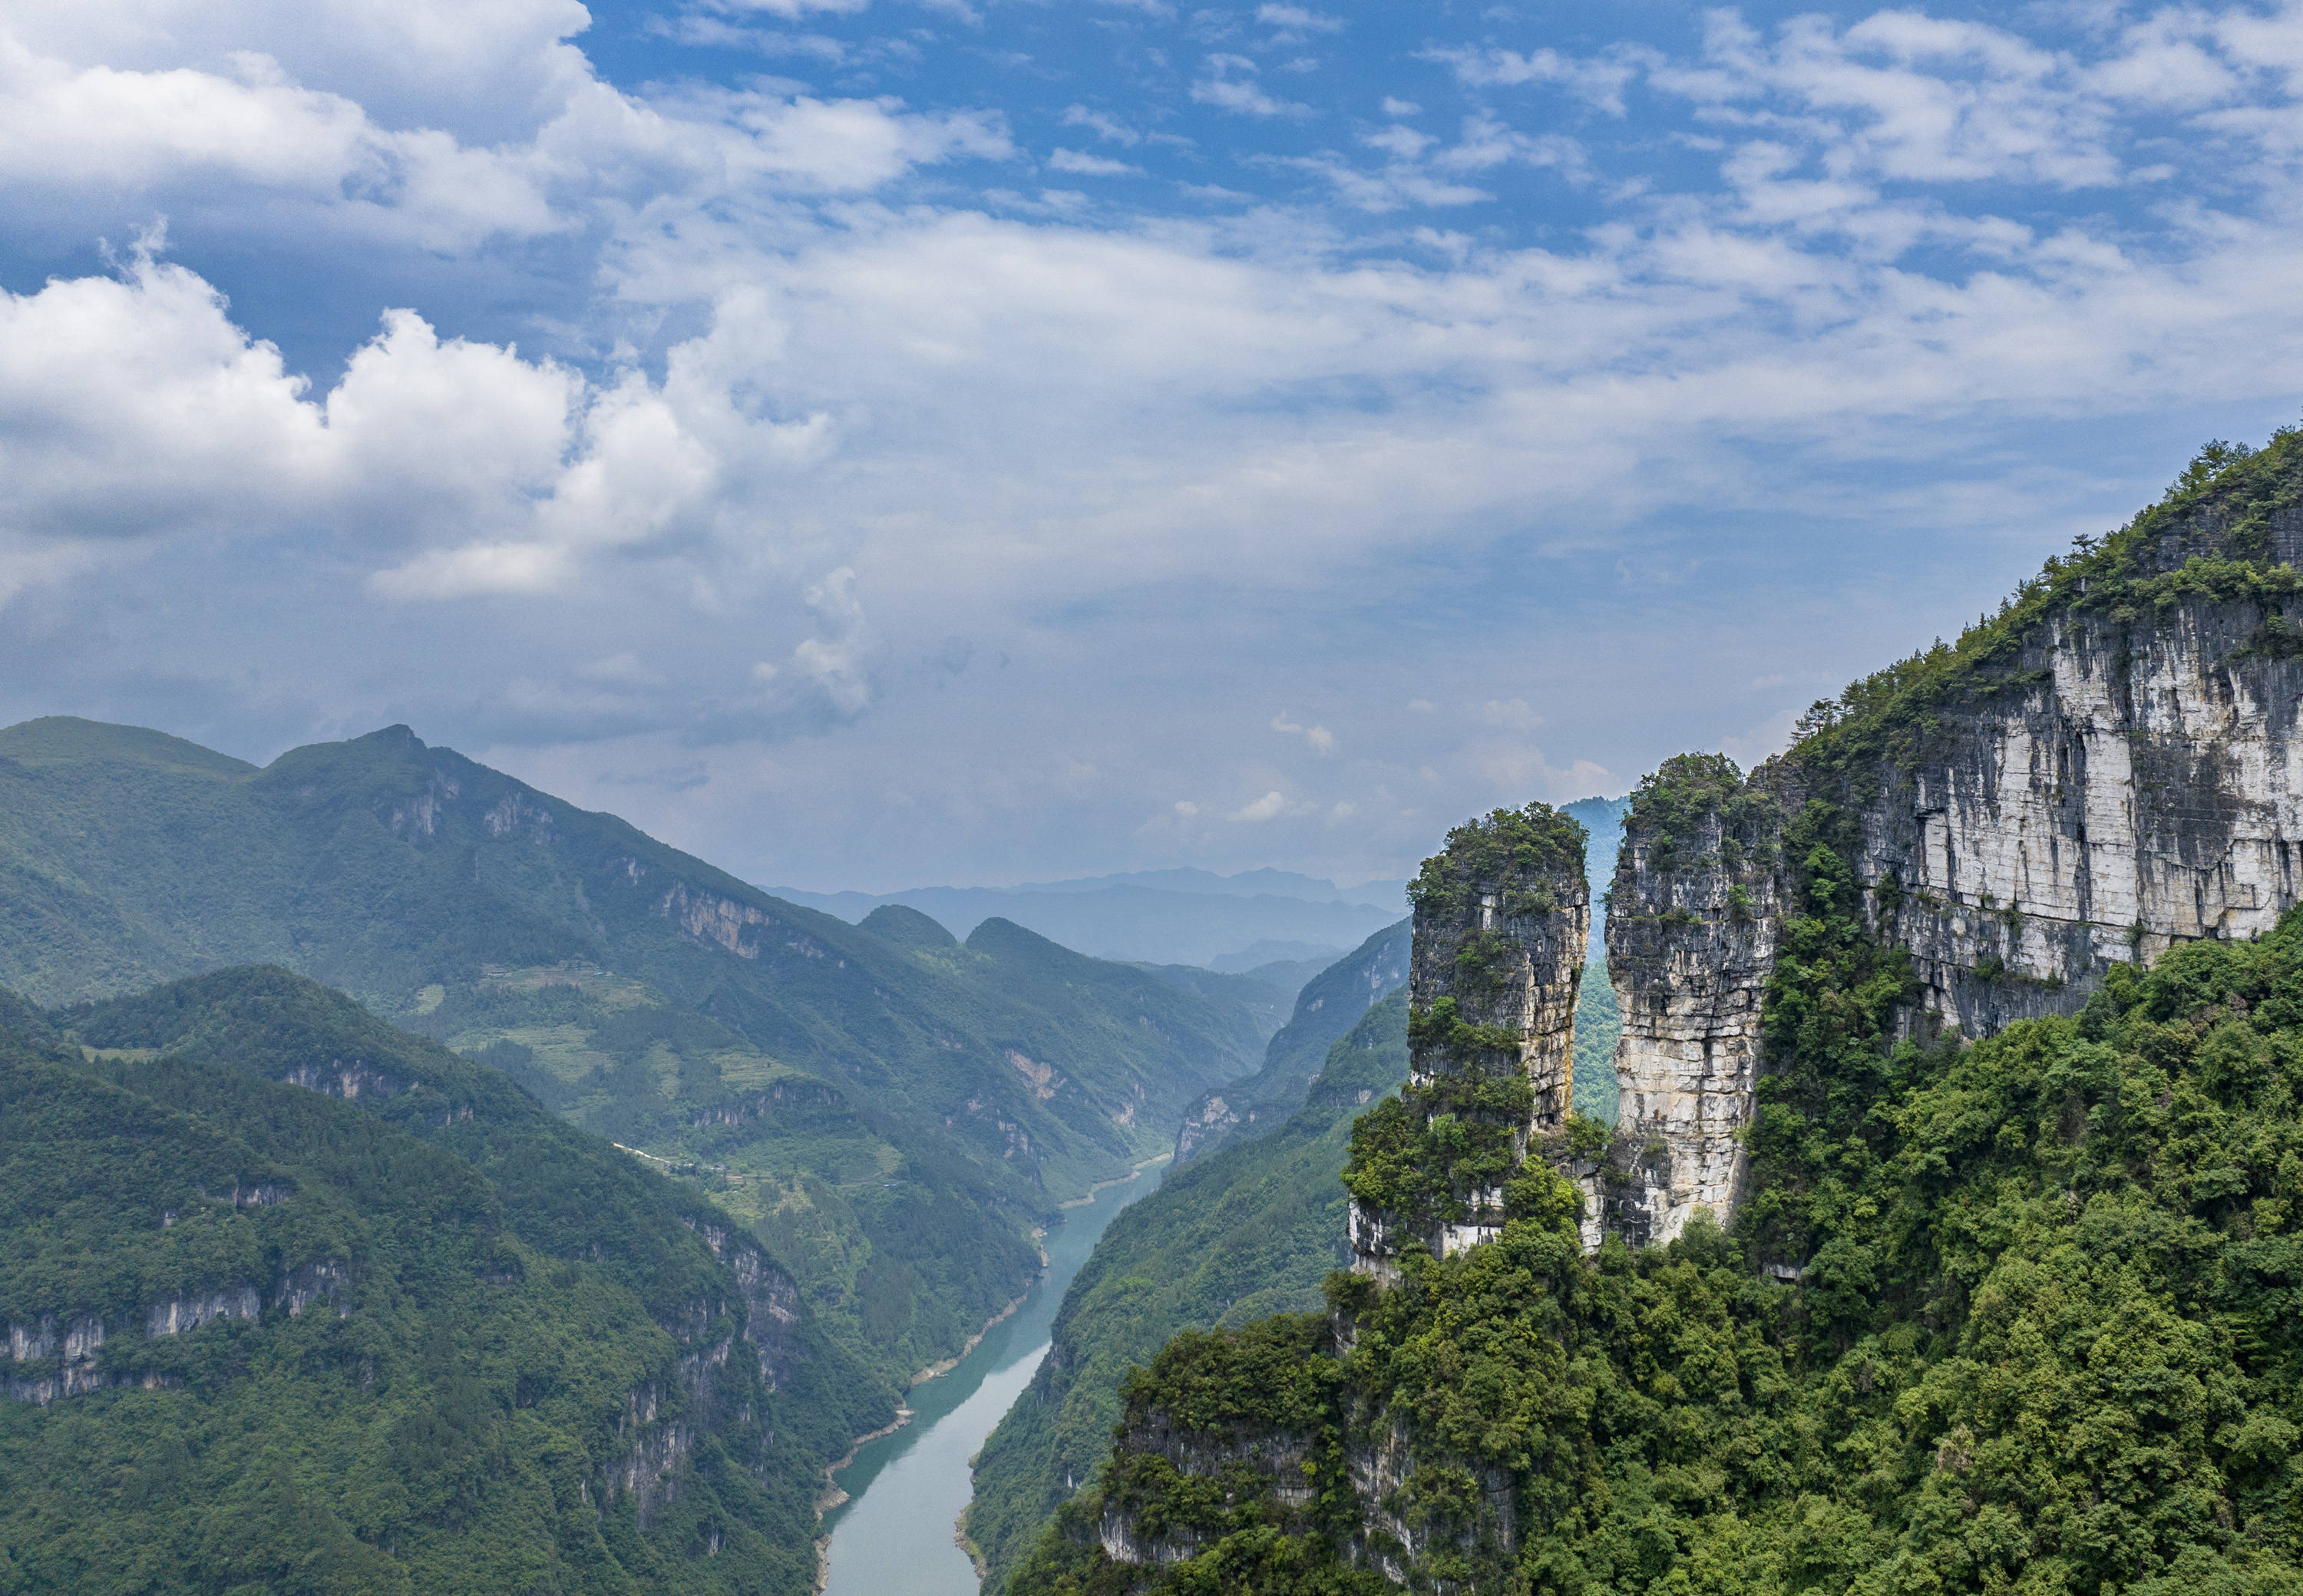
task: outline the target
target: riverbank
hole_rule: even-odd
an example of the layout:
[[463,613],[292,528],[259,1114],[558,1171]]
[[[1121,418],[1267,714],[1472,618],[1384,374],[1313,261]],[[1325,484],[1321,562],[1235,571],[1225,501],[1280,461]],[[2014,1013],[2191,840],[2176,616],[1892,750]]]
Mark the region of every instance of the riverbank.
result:
[[[825,1514],[844,1505],[851,1499],[837,1482],[837,1474],[853,1462],[864,1446],[898,1431],[914,1415],[914,1410],[899,1403],[894,1420],[884,1427],[855,1439],[843,1457],[825,1467],[823,1485],[814,1503],[815,1518],[820,1526]],[[820,1596],[828,1585],[830,1534],[821,1533],[814,1541],[816,1567],[812,1589]]]
[[1173,1152],[1159,1154],[1132,1165],[1130,1174],[1091,1186],[1084,1196],[1058,1204],[1060,1211],[1092,1205],[1100,1193],[1113,1187],[1125,1185],[1139,1178],[1144,1170],[1172,1160]]
[[[914,1375],[907,1383],[907,1389],[913,1389],[930,1380],[940,1377],[951,1372],[981,1345],[986,1335],[1014,1315],[1030,1297],[1028,1288],[1026,1292],[1017,1297],[967,1339],[957,1355],[932,1364]],[[1043,1278],[1046,1266],[1046,1258],[1043,1249],[1042,1274]]]
[[1046,1237],[1047,1268],[1021,1304],[986,1326],[977,1346],[948,1372],[912,1388],[907,1401],[914,1414],[902,1433],[862,1445],[840,1477],[853,1499],[825,1514],[818,1543],[822,1596],[979,1596],[981,1581],[973,1550],[961,1538],[961,1523],[973,1494],[972,1461],[1000,1418],[1028,1385],[1045,1354],[1056,1313],[1069,1286],[1112,1218],[1153,1185],[1142,1175],[1167,1160],[1147,1159],[1074,1203]]

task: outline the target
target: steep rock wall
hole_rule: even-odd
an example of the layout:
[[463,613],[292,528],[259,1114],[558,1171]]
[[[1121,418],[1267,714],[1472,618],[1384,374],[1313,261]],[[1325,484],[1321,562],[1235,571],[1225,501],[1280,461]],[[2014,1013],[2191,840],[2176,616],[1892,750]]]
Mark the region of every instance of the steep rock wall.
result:
[[[1410,892],[1415,905],[1409,975],[1411,1076],[1396,1119],[1387,1118],[1369,1142],[1355,1143],[1348,1236],[1357,1270],[1388,1279],[1393,1257],[1412,1245],[1445,1255],[1494,1236],[1505,1220],[1504,1179],[1534,1140],[1562,1133],[1573,1105],[1573,1021],[1587,951],[1590,908],[1580,823],[1540,803],[1521,811],[1500,811],[1451,832],[1446,849],[1427,862]],[[1460,1145],[1429,1145],[1430,1122],[1443,1116],[1474,1144],[1470,1157]],[[1460,1170],[1486,1171],[1468,1185]]]
[[2290,441],[2199,490],[2171,498],[2102,546],[2060,562],[1956,646],[1914,658],[1813,709],[1793,750],[1738,781],[1724,761],[1673,760],[1635,795],[1615,874],[1607,949],[1625,1027],[1616,1058],[1623,1103],[1605,1222],[1634,1242],[1666,1242],[1700,1209],[1727,1218],[1742,1176],[1737,1136],[1749,1119],[1760,1060],[1759,1007],[1776,962],[1787,864],[1774,847],[1787,819],[1818,800],[1853,818],[1855,871],[1874,934],[1909,953],[1918,991],[1905,1028],[1987,1035],[2020,1018],[2076,1011],[2114,961],[2152,960],[2177,942],[2258,935],[2297,902],[2303,867],[2303,640],[2295,562],[2303,557],[2303,448]]
[[1634,796],[1611,891],[1607,937],[1609,978],[1617,990],[1622,1028],[1616,1056],[1620,1116],[1608,1178],[1585,1174],[1587,1244],[1596,1245],[1604,1228],[1639,1246],[1667,1243],[1700,1207],[1726,1214],[1743,1171],[1741,1138],[1760,1060],[1762,1007],[1781,921],[1780,806],[1772,793],[1747,791],[1740,774],[1723,757],[1697,756],[1669,760]]

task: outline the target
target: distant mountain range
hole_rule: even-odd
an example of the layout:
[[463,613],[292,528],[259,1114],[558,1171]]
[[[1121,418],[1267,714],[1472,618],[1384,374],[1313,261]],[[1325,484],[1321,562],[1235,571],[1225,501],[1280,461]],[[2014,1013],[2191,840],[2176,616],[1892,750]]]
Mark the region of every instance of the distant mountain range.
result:
[[1255,1066],[1292,995],[1244,975],[1151,971],[1081,956],[1004,918],[975,922],[964,946],[929,916],[890,907],[862,926],[771,897],[607,815],[586,812],[418,738],[405,727],[289,752],[263,770],[156,731],[54,717],[0,730],[0,982],[46,1005],[121,996],[164,980],[232,965],[276,964],[347,990],[384,1017],[500,1068],[567,1119],[690,1174],[776,1252],[833,1338],[890,1384],[947,1355],[1024,1288],[1039,1264],[1031,1234],[1065,1201],[1169,1149],[1187,1103]]
[[[36,1520],[70,1527],[39,1552],[46,1588],[94,1588],[52,1570],[105,1558],[92,1526],[182,1490],[215,1497],[192,1520],[134,1524],[132,1540],[220,1534],[201,1586],[291,1588],[226,1544],[235,1521],[294,1526],[303,1490],[338,1490],[336,1475],[274,1457],[329,1401],[344,1417],[318,1444],[359,1478],[446,1480],[470,1432],[503,1454],[482,1475],[552,1474],[525,1498],[479,1493],[408,1517],[396,1498],[320,1536],[347,1560],[333,1588],[459,1588],[804,1590],[822,1465],[859,1431],[884,1423],[912,1372],[947,1357],[1027,1287],[1059,1204],[1168,1151],[1187,1104],[1253,1068],[1291,1005],[1299,969],[1277,948],[1270,977],[1088,958],[1000,915],[969,916],[963,942],[920,910],[882,903],[859,925],[770,896],[606,815],[586,812],[397,728],[249,764],[159,732],[57,716],[0,730],[0,1047],[2,1118],[30,1153],[0,1152],[0,1237],[13,1257],[100,1197],[110,1204],[55,1266],[0,1269],[1,1375],[0,1481],[39,1479],[58,1442],[45,1410],[152,1406],[153,1456],[89,1452],[72,1465],[136,1483],[133,1501],[18,1499],[2,1569]],[[1111,893],[1247,908],[1253,929],[1227,945],[1315,940],[1252,916],[1266,902],[1384,921],[1368,906],[1108,886],[1035,899],[1095,906]],[[562,1512],[564,1567],[479,1573],[460,1588],[435,1569],[496,1555],[520,1514]],[[212,1447],[201,1403],[260,1398],[264,1452]],[[421,1232],[427,1188],[467,1185],[474,1234]],[[239,1381],[244,1356],[320,1371],[317,1381]],[[344,1288],[327,1313],[297,1318],[302,1271]],[[147,1203],[139,1186],[139,1142],[181,1175]],[[510,1347],[501,1368],[454,1347],[459,1335]],[[359,1150],[377,1115],[416,1139]],[[424,1163],[434,1138],[471,1166]],[[524,1278],[537,1303],[496,1300]],[[269,1217],[234,1219],[246,1191]],[[680,1295],[649,1284],[676,1264]]]
[[1405,882],[1378,881],[1343,890],[1329,881],[1267,868],[1228,876],[1180,867],[1001,888],[925,887],[878,895],[850,891],[822,893],[780,886],[764,889],[774,896],[857,923],[883,904],[900,904],[928,915],[963,939],[983,920],[1000,916],[1091,956],[1121,961],[1196,965],[1238,972],[1266,962],[1333,958],[1405,913]]

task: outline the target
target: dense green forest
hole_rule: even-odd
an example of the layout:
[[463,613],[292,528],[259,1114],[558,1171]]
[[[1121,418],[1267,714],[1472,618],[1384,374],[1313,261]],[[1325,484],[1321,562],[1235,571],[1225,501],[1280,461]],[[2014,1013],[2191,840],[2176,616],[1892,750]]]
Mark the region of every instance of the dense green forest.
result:
[[385,1016],[502,1069],[566,1116],[684,1173],[772,1243],[832,1334],[888,1388],[956,1349],[1026,1286],[1039,1262],[1031,1233],[1055,1220],[1060,1203],[1168,1148],[1185,1105],[1201,1093],[1255,1066],[1272,994],[1238,977],[1188,976],[1084,958],[1003,921],[987,921],[962,945],[914,911],[886,909],[861,927],[773,899],[606,815],[585,812],[398,729],[293,751],[261,770],[156,732],[54,717],[0,730],[0,978],[49,1003],[112,996],[158,979],[241,961],[273,961],[355,992]]
[[[1664,1250],[1582,1252],[1572,1220],[1575,1193],[1538,1162],[1513,1184],[1504,1238],[1441,1262],[1411,1254],[1397,1289],[1338,1274],[1325,1313],[1177,1339],[1126,1389],[1128,1424],[1222,1454],[1227,1440],[1279,1435],[1303,1443],[1290,1490],[1252,1462],[1185,1475],[1156,1447],[1135,1447],[1063,1513],[1013,1587],[1018,1592],[1379,1591],[1383,1560],[1468,1591],[1539,1592],[2254,1593],[2302,1590],[2303,1244],[2303,910],[2259,942],[2181,945],[2148,972],[2121,965],[2076,1017],[2024,1022],[1978,1043],[1887,1044],[1909,974],[1865,933],[1839,813],[1818,804],[1792,826],[1795,913],[1767,1009],[1771,1077],[1753,1146],[1757,1189],[1729,1234],[1702,1223]],[[1107,1504],[1190,1557],[1161,1565],[1112,1564],[1094,1530]],[[1374,1513],[1346,1482],[1353,1462],[1380,1455],[1395,1424],[1415,1464]],[[1780,1254],[1788,1228],[1810,1262],[1794,1281],[1774,1279],[1750,1260]]]
[[551,1115],[499,1074],[383,1024],[342,995],[278,969],[199,976],[134,996],[50,1012],[0,996],[0,1315],[11,1338],[0,1420],[0,1589],[14,1592],[805,1592],[814,1572],[813,1499],[826,1463],[891,1412],[887,1389],[819,1330],[781,1270],[710,1203]]
[[[1405,978],[1409,927],[1405,922],[1376,936],[1305,989],[1290,1027],[1273,1039],[1263,1070],[1221,1090],[1243,1122],[1208,1140],[1218,1150],[1170,1171],[1160,1191],[1119,1216],[1066,1296],[1048,1361],[988,1441],[977,1463],[968,1531],[991,1569],[984,1588],[1000,1592],[1062,1501],[1092,1479],[1106,1453],[1125,1374],[1178,1332],[1245,1325],[1261,1315],[1316,1310],[1325,1274],[1344,1262],[1346,1192],[1340,1181],[1353,1121],[1371,1102],[1399,1089],[1407,1073]],[[1614,1052],[1620,1025],[1604,961],[1604,902],[1594,897],[1591,951],[1576,1011],[1576,1101],[1585,1113],[1613,1116]],[[1565,808],[1587,828],[1586,867],[1594,882],[1612,874],[1627,799],[1589,798]],[[1379,969],[1393,995],[1332,1043],[1321,1018]],[[1303,1063],[1308,1037],[1329,1048],[1316,1078]],[[1257,1136],[1242,1103],[1280,1129]]]
[[1353,1121],[1369,1102],[1397,1089],[1407,1078],[1406,993],[1397,989],[1334,1043],[1302,1107],[1280,1127],[1172,1171],[1160,1189],[1117,1216],[1068,1291],[1055,1322],[1050,1355],[986,1443],[978,1459],[967,1533],[991,1569],[985,1589],[999,1592],[1065,1498],[1092,1477],[1108,1451],[1123,1377],[1180,1330],[1247,1323],[1262,1316],[1318,1307],[1323,1278],[1345,1261],[1345,1193],[1339,1182]]
[[[507,1073],[574,1123],[650,1155],[747,1223],[791,1269],[827,1330],[888,1380],[898,1381],[949,1354],[1020,1293],[1039,1262],[1036,1248],[985,1195],[969,1164],[871,1095],[824,1072],[789,1066],[708,1016],[667,1004],[643,984],[595,967],[505,973],[451,990],[410,1025]],[[1000,919],[983,922],[963,945],[927,917],[891,905],[866,919],[865,929],[949,977],[1000,988],[1012,1009],[1029,1007],[1069,1057],[1099,1056],[1106,1067],[1134,1055],[1148,1075],[1170,1043],[1134,1016],[1177,1025],[1172,975],[1084,958]],[[1260,989],[1238,978],[1198,972],[1235,1004]],[[1062,1077],[1020,1050],[1006,1068],[1041,1070],[1040,1089],[1059,1092]],[[1029,1155],[1029,1132],[1017,1128],[1017,1153]],[[1156,1127],[1160,1108],[1145,1107],[1142,1118]]]

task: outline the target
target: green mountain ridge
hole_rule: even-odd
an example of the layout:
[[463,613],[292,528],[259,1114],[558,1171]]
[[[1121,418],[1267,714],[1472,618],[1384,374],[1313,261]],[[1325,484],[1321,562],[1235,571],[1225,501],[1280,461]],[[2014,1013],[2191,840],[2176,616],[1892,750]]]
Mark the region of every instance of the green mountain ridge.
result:
[[1055,1220],[1060,1203],[1166,1149],[1185,1102],[1255,1062],[1262,1034],[1240,1002],[1077,955],[1005,923],[985,923],[966,945],[863,928],[778,900],[609,816],[581,810],[396,727],[350,741],[293,749],[260,771],[161,733],[56,717],[0,730],[0,977],[45,1003],[101,998],[216,966],[273,962],[352,992],[384,1016],[501,1068],[573,1121],[662,1160],[712,1191],[788,1261],[826,1328],[890,1388],[947,1355],[1024,1289],[1039,1266],[1033,1229]]
[[1410,923],[1404,920],[1370,935],[1360,946],[1331,965],[1298,990],[1289,1020],[1268,1042],[1261,1068],[1202,1096],[1188,1108],[1175,1146],[1178,1167],[1236,1139],[1253,1136],[1284,1123],[1303,1103],[1307,1091],[1328,1060],[1332,1047],[1372,1007],[1407,981]]
[[891,1410],[885,1390],[819,1330],[785,1272],[706,1201],[551,1116],[500,1075],[384,1024],[338,993],[279,969],[241,969],[45,1015],[12,994],[0,1001],[0,1317],[10,1328],[0,1444],[0,1585],[9,1590],[394,1592],[804,1592],[814,1578],[814,1499],[824,1465]]

